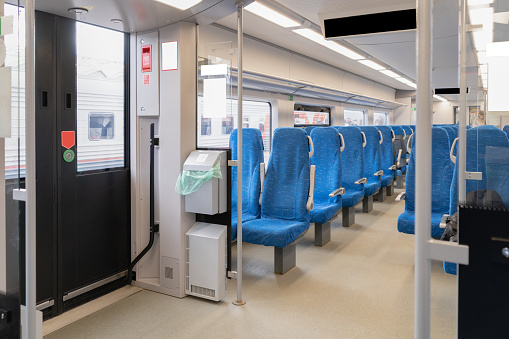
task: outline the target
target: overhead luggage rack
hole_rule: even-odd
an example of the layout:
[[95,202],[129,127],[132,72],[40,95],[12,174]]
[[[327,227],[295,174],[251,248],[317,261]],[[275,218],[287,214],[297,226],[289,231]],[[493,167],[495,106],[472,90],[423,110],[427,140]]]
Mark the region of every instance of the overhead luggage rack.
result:
[[[359,93],[338,90],[321,86],[317,84],[300,80],[295,80],[247,70],[243,70],[243,74],[244,78],[243,83],[244,88],[274,92],[282,94],[295,95],[310,98],[324,99],[333,101],[346,102],[353,104],[363,105],[380,108],[393,109],[407,105],[397,102],[363,95]],[[237,86],[237,70],[232,67],[232,85]]]

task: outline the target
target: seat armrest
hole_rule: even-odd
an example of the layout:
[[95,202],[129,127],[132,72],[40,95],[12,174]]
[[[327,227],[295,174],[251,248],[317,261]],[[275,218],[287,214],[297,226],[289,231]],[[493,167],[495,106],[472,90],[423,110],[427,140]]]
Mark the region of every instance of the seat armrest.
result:
[[265,163],[261,162],[263,163],[260,163],[260,177],[261,187],[260,191],[259,204],[261,205],[262,200],[263,188],[265,176]]
[[391,168],[390,166],[388,170],[394,171],[397,170],[397,166],[396,165],[392,165]]
[[409,162],[410,159],[406,159],[406,163],[408,166]]
[[447,223],[447,218],[450,216],[446,214],[444,214],[441,219],[439,227],[441,228],[445,228]]
[[310,170],[310,185],[309,190],[308,199],[306,207],[308,211],[311,211],[313,209],[314,199],[315,179],[316,166],[315,165],[311,165]]
[[358,180],[354,183],[357,184],[366,184],[367,182],[367,178],[362,178]]
[[401,200],[405,200],[406,196],[405,192],[401,192],[396,198],[395,200],[396,202],[400,202]]
[[401,164],[401,160],[402,150],[401,148],[398,152],[397,163],[397,168],[401,168],[402,167]]
[[329,197],[333,197],[339,195],[343,195],[345,194],[345,190],[344,188],[340,188],[335,190],[329,194]]
[[378,171],[373,175],[378,176],[383,176],[384,172],[383,170],[380,170]]

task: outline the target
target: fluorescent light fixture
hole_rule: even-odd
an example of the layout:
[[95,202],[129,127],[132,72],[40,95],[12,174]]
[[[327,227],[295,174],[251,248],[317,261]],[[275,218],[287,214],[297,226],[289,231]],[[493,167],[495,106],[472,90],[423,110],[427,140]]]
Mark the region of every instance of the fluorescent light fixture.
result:
[[214,65],[202,65],[200,71],[200,76],[204,76],[227,75],[228,67],[227,69],[227,64],[218,64]]
[[400,77],[400,75],[390,70],[381,70],[380,72],[390,77],[395,78]]
[[400,78],[395,78],[395,80],[397,80],[413,88],[416,88],[417,87],[416,84],[409,80],[405,78],[399,77]]
[[359,60],[359,62],[363,64],[368,67],[369,67],[378,71],[385,70],[386,68],[377,63],[372,61],[373,60]]
[[506,41],[502,42],[498,42],[488,43],[486,47],[486,57],[505,57],[509,56],[509,41]]
[[263,18],[281,26],[286,28],[289,27],[301,26],[301,24],[275,11],[268,7],[257,2],[254,2],[249,5],[245,7],[246,10]]
[[349,58],[356,60],[365,59],[365,57],[337,43],[332,41],[325,40],[322,35],[312,30],[305,28],[307,29],[295,29],[292,31],[302,36],[319,44],[332,50]]
[[155,0],[153,1],[159,2],[172,7],[182,10],[186,10],[190,8],[203,1],[204,0]]
[[433,95],[434,98],[439,100],[443,102],[449,101],[443,97],[442,97],[438,95]]

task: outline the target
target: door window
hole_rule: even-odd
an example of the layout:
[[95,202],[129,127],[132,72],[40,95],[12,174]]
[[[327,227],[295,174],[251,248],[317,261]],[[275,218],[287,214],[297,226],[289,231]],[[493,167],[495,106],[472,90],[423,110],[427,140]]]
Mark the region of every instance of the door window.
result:
[[77,48],[77,172],[124,167],[125,163],[125,157],[124,114],[125,110],[124,97],[124,33],[86,24],[81,22],[76,22]]

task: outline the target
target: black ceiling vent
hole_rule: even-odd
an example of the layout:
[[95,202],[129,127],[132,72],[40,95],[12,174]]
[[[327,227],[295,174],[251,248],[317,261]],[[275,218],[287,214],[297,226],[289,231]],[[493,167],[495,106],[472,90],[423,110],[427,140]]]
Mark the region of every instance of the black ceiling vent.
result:
[[416,9],[408,9],[378,13],[374,13],[345,17],[323,19],[324,38],[336,38],[361,35],[413,30],[417,28]]

